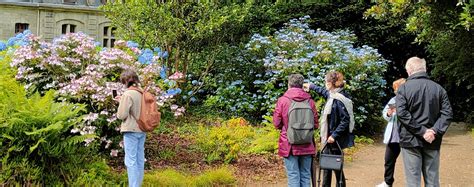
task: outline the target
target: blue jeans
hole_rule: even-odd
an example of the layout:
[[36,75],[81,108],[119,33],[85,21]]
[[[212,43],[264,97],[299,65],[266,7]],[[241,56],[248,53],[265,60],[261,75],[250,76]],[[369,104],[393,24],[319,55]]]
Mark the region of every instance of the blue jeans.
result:
[[144,145],[146,137],[146,133],[140,132],[123,132],[124,140],[125,160],[125,164],[127,168],[128,182],[130,187],[137,187],[141,186],[143,180],[144,172],[144,163],[145,159],[144,152]]
[[310,187],[311,185],[311,168],[312,156],[310,155],[299,156],[289,155],[289,157],[285,158],[284,159],[285,167],[287,172],[288,182],[288,186],[291,187]]

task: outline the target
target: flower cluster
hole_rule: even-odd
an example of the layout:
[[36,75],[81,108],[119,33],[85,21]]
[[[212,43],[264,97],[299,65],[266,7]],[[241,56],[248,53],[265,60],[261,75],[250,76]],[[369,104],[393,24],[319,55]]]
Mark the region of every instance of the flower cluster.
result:
[[[7,47],[15,46],[12,61],[10,65],[18,70],[16,76],[17,80],[23,82],[29,91],[43,93],[51,89],[58,90],[58,100],[86,104],[89,113],[83,119],[84,123],[72,129],[70,133],[94,134],[101,138],[100,144],[106,148],[116,150],[120,140],[118,131],[120,131],[119,123],[115,114],[117,106],[111,95],[114,89],[120,96],[125,90],[124,86],[118,82],[120,73],[124,70],[135,70],[139,75],[143,87],[156,95],[157,102],[163,109],[169,106],[176,117],[184,115],[185,109],[174,104],[176,96],[181,93],[176,81],[185,77],[181,73],[177,72],[168,78],[166,69],[163,65],[163,60],[168,57],[168,52],[156,47],[153,51],[149,49],[140,49],[138,44],[120,40],[115,42],[115,48],[102,48],[90,37],[83,33],[69,33],[55,39],[51,42],[42,41],[30,32],[26,31],[10,39]],[[88,145],[93,143],[95,139],[87,139],[84,144]]]
[[[241,62],[243,67],[252,67],[246,76],[254,78],[244,81],[237,79],[222,83],[223,86],[217,89],[215,96],[209,97],[206,103],[240,113],[251,113],[256,111],[262,114],[270,115],[276,101],[287,89],[287,78],[289,74],[299,73],[305,76],[307,82],[311,82],[324,87],[324,78],[327,71],[332,70],[337,70],[343,73],[346,78],[346,89],[353,98],[356,108],[358,123],[362,124],[372,112],[378,111],[377,104],[380,98],[384,96],[383,88],[386,83],[383,77],[387,62],[375,49],[365,45],[361,47],[355,47],[354,43],[356,39],[355,35],[348,31],[327,32],[319,29],[315,30],[311,29],[307,23],[309,15],[301,18],[291,20],[281,29],[271,36],[253,35],[250,40],[245,46],[247,56],[242,56],[248,60],[235,60]],[[316,100],[320,96],[314,95]]]

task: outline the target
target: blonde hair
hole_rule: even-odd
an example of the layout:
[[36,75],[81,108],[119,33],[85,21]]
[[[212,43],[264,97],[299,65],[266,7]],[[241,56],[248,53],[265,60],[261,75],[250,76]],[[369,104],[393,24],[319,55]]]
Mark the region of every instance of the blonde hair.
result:
[[405,69],[406,69],[409,75],[419,72],[426,72],[426,62],[424,59],[416,57],[412,57],[408,59],[406,65],[405,64]]
[[400,86],[406,82],[406,79],[405,78],[401,78],[393,82],[392,87],[395,93],[398,91],[399,86]]

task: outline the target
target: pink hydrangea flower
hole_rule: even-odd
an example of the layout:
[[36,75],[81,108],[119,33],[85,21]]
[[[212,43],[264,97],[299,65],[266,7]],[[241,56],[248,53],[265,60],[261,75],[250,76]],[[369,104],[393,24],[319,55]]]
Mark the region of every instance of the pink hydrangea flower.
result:
[[113,157],[117,157],[118,155],[118,150],[114,149],[112,149],[110,153],[111,156]]
[[180,72],[176,72],[168,78],[171,80],[179,80],[184,78],[184,74]]

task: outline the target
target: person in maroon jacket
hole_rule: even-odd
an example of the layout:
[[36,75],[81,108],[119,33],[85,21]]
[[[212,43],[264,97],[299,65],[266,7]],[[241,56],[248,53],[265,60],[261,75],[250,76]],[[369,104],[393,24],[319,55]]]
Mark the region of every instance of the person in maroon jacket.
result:
[[290,144],[287,136],[288,122],[289,118],[288,113],[292,101],[300,102],[303,101],[308,100],[313,113],[314,121],[314,129],[318,128],[318,115],[314,100],[310,98],[312,96],[302,89],[304,81],[304,77],[299,74],[293,74],[288,77],[288,90],[277,101],[273,116],[273,123],[276,128],[281,130],[278,144],[279,146],[278,153],[282,158],[283,156],[288,179],[288,186],[303,187],[311,185],[311,167],[312,155],[315,155],[316,151],[314,142],[306,144],[302,144],[294,145]]

